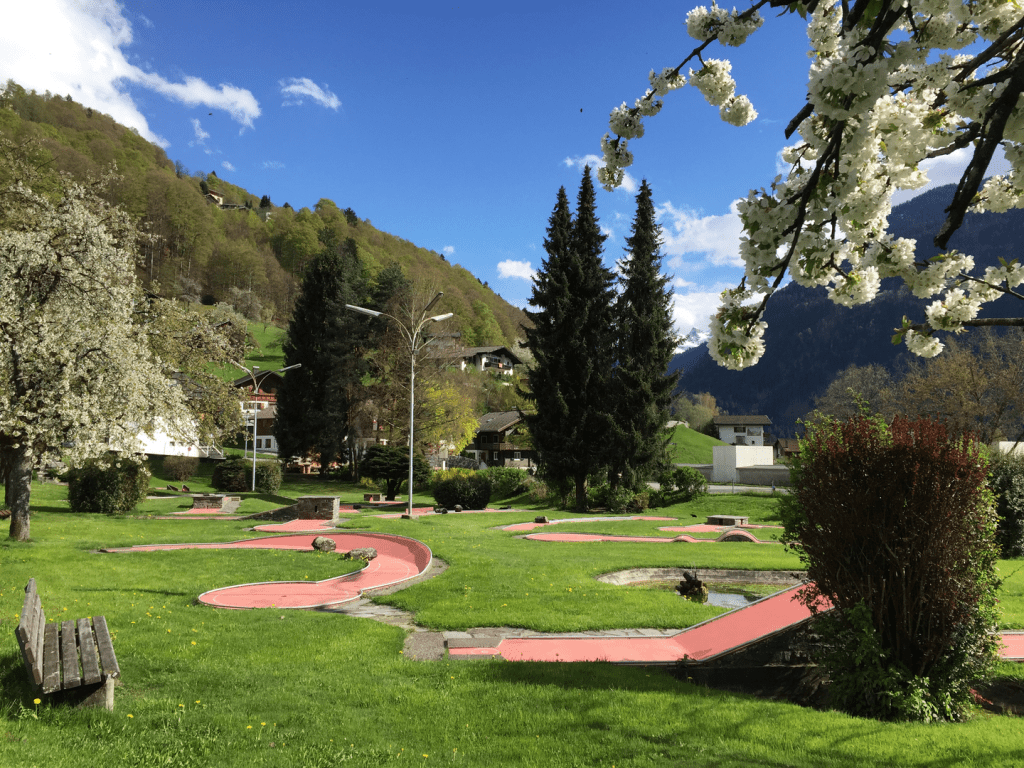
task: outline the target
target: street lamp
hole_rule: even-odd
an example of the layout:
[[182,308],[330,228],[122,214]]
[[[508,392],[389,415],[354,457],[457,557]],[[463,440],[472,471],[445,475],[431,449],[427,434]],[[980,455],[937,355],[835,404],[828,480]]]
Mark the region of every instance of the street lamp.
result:
[[[255,398],[259,388],[256,374],[260,371],[259,366],[254,366],[251,371],[243,365],[236,363],[234,364],[249,374],[253,382],[253,389],[251,398],[251,402],[253,406],[253,458],[252,481],[252,491],[255,492],[256,488],[256,444],[258,413],[255,403]],[[263,371],[263,377],[272,373],[282,373],[289,370],[300,368],[303,364],[299,363],[278,369],[274,371]]]
[[414,317],[410,311],[410,328],[406,328],[404,324],[397,318],[389,314],[349,304],[345,305],[347,309],[373,317],[386,317],[394,321],[410,344],[411,372],[410,376],[409,447],[408,495],[407,513],[402,517],[411,519],[413,507],[413,462],[414,430],[414,402],[415,362],[417,353],[423,346],[417,347],[417,338],[424,325],[428,322],[438,322],[454,316],[451,312],[435,316],[427,317],[427,313],[444,296],[443,292],[438,292],[434,298],[426,305],[420,314],[419,321],[413,324]]

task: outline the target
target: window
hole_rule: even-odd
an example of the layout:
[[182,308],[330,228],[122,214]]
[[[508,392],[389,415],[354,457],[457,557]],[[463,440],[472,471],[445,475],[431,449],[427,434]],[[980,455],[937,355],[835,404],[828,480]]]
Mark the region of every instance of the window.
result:
[[517,451],[515,451],[513,455],[514,460],[519,461],[521,460],[521,452]]
[[499,461],[499,453],[498,451],[494,451],[492,455],[493,457],[493,461],[495,462]]
[[261,439],[256,439],[256,448],[262,448],[263,446],[263,440]]
[[735,433],[746,433],[747,428],[744,426],[734,426],[733,429]]

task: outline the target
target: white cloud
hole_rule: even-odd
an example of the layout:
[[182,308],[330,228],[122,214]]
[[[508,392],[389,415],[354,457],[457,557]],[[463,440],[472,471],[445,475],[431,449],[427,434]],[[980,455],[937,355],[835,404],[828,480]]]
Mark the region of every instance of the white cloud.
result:
[[448,245],[442,248],[443,253],[450,255],[455,255],[455,250],[454,246]]
[[681,336],[688,334],[690,330],[695,328],[699,331],[706,333],[709,329],[711,316],[718,310],[721,300],[720,291],[695,291],[684,294],[674,293],[672,297],[672,309],[676,333]]
[[684,254],[702,254],[707,264],[718,266],[744,266],[739,254],[739,243],[742,232],[742,224],[738,215],[737,202],[730,204],[730,213],[717,216],[701,216],[693,211],[675,208],[669,201],[657,207],[659,222],[663,228],[663,253],[670,257],[667,262],[670,267],[677,268],[682,265]]
[[210,134],[204,131],[201,126],[200,120],[194,117],[191,121],[194,130],[195,136],[194,142],[190,142],[190,146],[196,145],[204,145],[206,139],[210,137]]
[[214,87],[195,77],[186,77],[182,83],[174,83],[155,73],[148,73],[127,61],[124,51],[132,42],[132,27],[116,0],[98,0],[86,3],[75,0],[39,0],[31,3],[6,3],[0,30],[0,82],[12,79],[25,88],[71,95],[78,102],[108,114],[120,123],[138,130],[145,138],[166,147],[168,142],[153,132],[124,86],[130,83],[155,91],[172,100],[224,110],[244,126],[250,127],[261,112],[257,101],[250,91],[225,84]]
[[608,241],[615,242],[616,239],[614,231],[610,228],[605,226],[601,226],[600,229],[602,234],[603,234],[607,237]]
[[[603,158],[594,154],[574,157],[567,157],[563,160],[563,164],[567,167],[574,168],[582,172],[583,168],[588,165],[595,170],[605,165]],[[631,195],[635,195],[639,188],[636,179],[627,172],[624,172],[624,179],[619,189]]]
[[[899,190],[893,197],[893,206],[907,201],[931,189],[945,185],[958,183],[973,155],[973,149],[961,148],[948,155],[922,161],[919,167],[927,173],[929,180],[924,187],[914,190]],[[985,175],[987,177],[1008,172],[1011,168],[1003,152],[1003,148],[1000,144],[991,160]]]
[[500,278],[515,278],[532,281],[534,279],[536,272],[533,268],[530,261],[518,261],[509,259],[499,262],[497,266],[498,272]]
[[263,169],[271,169],[276,170],[285,168],[285,164],[283,162],[275,161],[264,161],[262,165]]
[[317,85],[308,78],[288,78],[279,81],[281,92],[287,99],[283,102],[283,106],[301,105],[306,97],[323,106],[335,110],[341,106],[341,102],[335,94]]
[[231,163],[227,161],[223,161],[221,165],[227,170],[232,172],[236,171],[236,169]]
[[139,14],[138,17],[145,27],[152,29],[155,26],[153,22],[143,14]]

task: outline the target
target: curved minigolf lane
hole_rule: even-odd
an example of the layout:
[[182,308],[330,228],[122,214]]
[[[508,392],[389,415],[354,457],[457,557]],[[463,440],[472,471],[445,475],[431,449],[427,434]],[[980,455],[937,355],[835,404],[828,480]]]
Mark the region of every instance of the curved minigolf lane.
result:
[[[308,609],[326,607],[358,599],[363,590],[392,585],[414,578],[427,570],[432,562],[432,553],[427,545],[414,539],[397,535],[374,533],[332,533],[324,531],[317,534],[335,541],[338,552],[371,546],[379,553],[360,571],[317,582],[294,581],[251,583],[214,589],[199,596],[200,602],[215,607],[241,609],[266,607]],[[309,533],[302,535],[273,536],[232,542],[166,545],[140,545],[106,552],[131,552],[186,549],[279,549],[312,551],[313,536]]]

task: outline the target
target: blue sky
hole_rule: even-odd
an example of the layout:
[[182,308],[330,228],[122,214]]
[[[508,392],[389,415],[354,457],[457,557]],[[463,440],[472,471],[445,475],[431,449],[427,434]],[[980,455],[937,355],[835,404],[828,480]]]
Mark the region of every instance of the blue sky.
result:
[[[327,197],[384,230],[459,262],[515,305],[524,306],[530,294],[530,273],[541,265],[544,233],[560,185],[574,201],[584,162],[597,163],[610,109],[643,95],[649,70],[677,65],[696,45],[685,33],[686,4],[641,0],[631,3],[488,2],[262,3],[78,2],[74,0],[38,0],[8,5],[0,18],[0,81],[12,78],[26,88],[63,94],[109,114],[165,147],[169,157],[299,209]],[[736,249],[740,231],[732,202],[775,178],[785,125],[803,104],[808,65],[806,36],[799,17],[770,17],[744,48],[713,51],[710,58],[731,58],[738,92],[748,94],[760,116],[744,129],[726,125],[693,88],[670,93],[661,114],[647,120],[647,134],[631,144],[636,158],[627,189],[598,193],[598,215],[609,236],[604,254],[610,267],[620,255],[633,217],[635,185],[642,176],[651,184],[664,228],[664,264],[674,283],[677,330],[705,329],[719,292],[743,276]],[[934,183],[948,183],[961,160],[954,156],[932,171]]]

